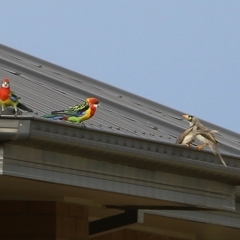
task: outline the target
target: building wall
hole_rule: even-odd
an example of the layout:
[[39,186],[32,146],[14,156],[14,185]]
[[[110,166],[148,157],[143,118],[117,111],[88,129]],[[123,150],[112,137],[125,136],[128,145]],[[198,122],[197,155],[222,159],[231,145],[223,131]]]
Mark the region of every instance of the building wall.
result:
[[68,240],[86,240],[88,237],[88,209],[82,206],[73,204],[58,202],[29,201],[28,201],[0,201],[0,239],[3,240]]

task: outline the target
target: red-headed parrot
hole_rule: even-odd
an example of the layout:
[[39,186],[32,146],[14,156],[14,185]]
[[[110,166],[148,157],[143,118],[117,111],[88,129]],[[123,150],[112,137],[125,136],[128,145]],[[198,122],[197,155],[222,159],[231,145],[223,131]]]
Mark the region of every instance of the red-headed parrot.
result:
[[58,120],[67,121],[75,123],[80,123],[89,119],[94,116],[95,113],[100,104],[99,105],[99,100],[95,98],[87,98],[85,101],[80,104],[78,104],[63,110],[52,111],[51,114],[49,114],[42,116],[42,117],[54,120]]
[[2,113],[4,111],[5,107],[11,106],[13,107],[15,111],[15,115],[17,115],[17,110],[18,108],[25,111],[32,112],[34,111],[20,102],[20,97],[17,96],[10,88],[10,82],[8,78],[4,78],[2,81],[2,83],[0,89],[0,104],[2,109]]

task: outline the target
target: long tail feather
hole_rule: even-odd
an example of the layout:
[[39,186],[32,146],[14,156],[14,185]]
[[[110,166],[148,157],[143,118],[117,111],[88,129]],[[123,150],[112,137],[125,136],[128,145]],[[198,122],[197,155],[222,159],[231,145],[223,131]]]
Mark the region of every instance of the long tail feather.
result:
[[59,120],[65,116],[54,115],[50,114],[45,114],[47,115],[44,115],[41,117],[50,119],[55,120]]
[[227,166],[220,153],[217,146],[214,144],[209,144],[209,146],[213,153],[218,156],[224,166],[227,167]]
[[224,166],[227,167],[227,166],[220,153],[217,151],[217,154]]
[[64,111],[66,110],[58,110],[56,111],[52,111],[51,114],[56,115],[63,115],[66,113]]

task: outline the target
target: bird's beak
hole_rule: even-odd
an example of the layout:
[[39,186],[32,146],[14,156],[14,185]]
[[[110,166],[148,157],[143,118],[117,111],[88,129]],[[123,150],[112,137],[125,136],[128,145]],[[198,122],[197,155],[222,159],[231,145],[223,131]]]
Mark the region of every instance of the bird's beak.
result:
[[100,102],[99,104],[94,104],[94,107],[97,108],[100,106]]
[[182,117],[188,120],[188,116],[189,115],[186,114],[182,115]]
[[6,82],[3,82],[2,85],[2,87],[6,88],[10,85]]

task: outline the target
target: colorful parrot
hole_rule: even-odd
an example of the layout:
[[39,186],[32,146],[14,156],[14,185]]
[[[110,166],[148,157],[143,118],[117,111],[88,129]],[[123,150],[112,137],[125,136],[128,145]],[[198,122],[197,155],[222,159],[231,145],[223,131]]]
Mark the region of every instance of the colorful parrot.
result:
[[20,97],[18,97],[15,93],[11,91],[10,86],[10,82],[8,78],[4,78],[2,81],[2,83],[0,89],[0,104],[2,108],[2,112],[4,111],[5,107],[11,106],[13,107],[15,111],[15,115],[17,115],[18,111],[18,108],[25,111],[32,112],[34,111],[20,102]]
[[49,114],[42,116],[42,117],[54,120],[58,120],[67,121],[75,123],[80,123],[89,119],[94,116],[95,113],[100,104],[99,105],[99,100],[95,98],[87,98],[83,103],[75,105],[66,109],[62,110],[52,111],[51,114]]

